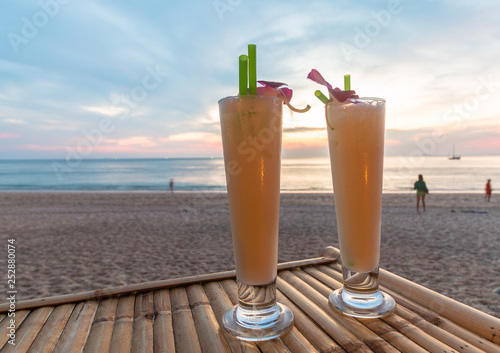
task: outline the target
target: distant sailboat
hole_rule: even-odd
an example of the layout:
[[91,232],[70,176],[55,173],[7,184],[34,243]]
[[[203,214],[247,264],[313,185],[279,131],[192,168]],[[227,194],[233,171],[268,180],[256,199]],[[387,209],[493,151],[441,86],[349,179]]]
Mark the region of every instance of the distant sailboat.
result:
[[450,157],[447,158],[450,160],[460,160],[461,158],[461,156],[457,155],[455,155],[455,144],[453,144],[453,155]]

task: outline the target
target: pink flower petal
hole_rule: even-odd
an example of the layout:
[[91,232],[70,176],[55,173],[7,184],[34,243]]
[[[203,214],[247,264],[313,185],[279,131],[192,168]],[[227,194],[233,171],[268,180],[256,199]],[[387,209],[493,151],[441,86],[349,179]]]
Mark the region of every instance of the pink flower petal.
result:
[[257,87],[257,94],[263,94],[282,97],[286,102],[290,102],[293,94],[292,90],[286,87],[281,86],[287,86],[287,84],[279,82],[265,81],[258,81],[259,84],[263,85],[263,87]]
[[315,82],[325,86],[329,89],[332,89],[332,87],[322,76],[316,69],[312,69],[308,75],[307,77]]
[[281,87],[283,88],[279,88],[279,90],[284,97],[286,98],[287,102],[290,102],[292,98],[293,94],[293,91],[290,89],[286,87]]
[[355,95],[355,91],[353,90],[344,91],[339,89],[340,88],[336,88],[334,89],[329,89],[329,91],[331,94],[337,101],[342,102],[343,102]]
[[257,87],[257,94],[260,95],[266,95],[277,96],[279,95],[279,91],[276,89],[270,86],[265,86],[261,87]]
[[257,82],[265,86],[269,86],[275,88],[277,88],[283,86],[287,86],[287,84],[279,82],[267,81],[259,81]]

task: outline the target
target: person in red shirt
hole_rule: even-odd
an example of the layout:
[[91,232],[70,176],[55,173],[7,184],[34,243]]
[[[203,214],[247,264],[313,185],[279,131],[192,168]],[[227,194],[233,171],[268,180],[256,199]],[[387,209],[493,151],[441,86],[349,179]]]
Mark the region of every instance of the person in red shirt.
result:
[[486,184],[485,191],[485,200],[489,202],[490,200],[491,195],[492,191],[490,181],[491,183],[491,179],[488,179]]

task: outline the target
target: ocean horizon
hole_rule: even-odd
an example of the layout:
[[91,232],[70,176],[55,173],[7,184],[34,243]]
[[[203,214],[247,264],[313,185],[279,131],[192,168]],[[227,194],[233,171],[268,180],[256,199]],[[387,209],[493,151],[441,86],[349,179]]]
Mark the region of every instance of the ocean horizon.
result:
[[[26,159],[22,160],[8,159],[0,160],[0,191],[155,191],[168,190],[170,179],[174,180],[174,190],[185,192],[222,192],[226,190],[223,158],[102,158],[98,159],[65,160],[61,159]],[[447,156],[385,156],[384,161],[384,193],[400,193],[413,192],[413,184],[417,179],[417,174],[422,174],[431,193],[482,193],[487,179],[492,179],[492,185],[495,190],[495,181],[500,179],[500,156],[464,156],[459,160],[449,160]],[[328,157],[317,157],[313,158],[282,158],[281,192],[332,192],[330,168],[330,161]]]

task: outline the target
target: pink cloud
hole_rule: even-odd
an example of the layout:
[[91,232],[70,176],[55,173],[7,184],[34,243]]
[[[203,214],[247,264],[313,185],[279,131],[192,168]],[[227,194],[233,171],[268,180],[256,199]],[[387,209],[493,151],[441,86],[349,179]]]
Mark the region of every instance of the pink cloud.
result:
[[292,150],[297,149],[315,147],[320,147],[328,145],[327,137],[323,130],[318,131],[308,131],[302,132],[284,133],[282,138],[283,140],[283,148]]
[[393,139],[387,139],[389,140],[385,140],[385,145],[388,146],[392,146],[401,145],[402,143],[401,141]]
[[496,137],[487,137],[485,138],[484,138],[472,140],[467,141],[461,144],[462,145],[469,148],[489,148],[487,149],[496,148],[500,148],[500,138]]
[[183,133],[171,135],[167,137],[164,141],[177,141],[175,142],[184,141],[202,141],[212,143],[217,143],[221,141],[221,137],[219,133],[201,132],[189,132],[187,133]]
[[64,151],[66,147],[62,146],[52,146],[38,145],[28,144],[26,145],[19,146],[21,147],[21,149],[29,150],[48,151],[55,151],[60,150]]
[[106,142],[108,144],[115,144],[119,146],[135,146],[143,148],[149,148],[154,147],[158,145],[154,140],[154,138],[147,136],[133,136],[133,137],[117,139],[107,139]]
[[0,139],[16,138],[20,136],[21,135],[10,133],[0,133]]

